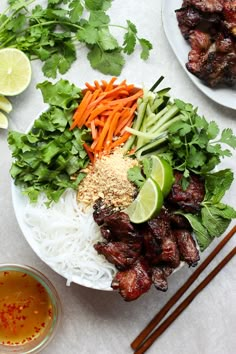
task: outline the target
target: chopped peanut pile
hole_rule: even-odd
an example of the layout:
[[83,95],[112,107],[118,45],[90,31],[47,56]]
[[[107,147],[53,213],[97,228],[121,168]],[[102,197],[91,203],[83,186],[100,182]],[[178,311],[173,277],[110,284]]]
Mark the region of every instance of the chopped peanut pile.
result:
[[96,161],[94,165],[90,165],[87,169],[87,175],[79,186],[77,197],[78,201],[83,202],[86,206],[93,205],[98,198],[102,198],[107,205],[111,205],[115,207],[124,208],[128,206],[132,202],[135,192],[135,186],[129,182],[127,178],[127,170],[137,164],[137,161],[123,155],[120,149],[116,149],[112,154],[103,156]]

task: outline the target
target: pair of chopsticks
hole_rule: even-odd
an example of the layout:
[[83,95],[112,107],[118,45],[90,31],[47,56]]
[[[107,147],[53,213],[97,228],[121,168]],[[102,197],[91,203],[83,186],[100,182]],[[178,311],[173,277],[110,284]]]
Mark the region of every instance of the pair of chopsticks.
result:
[[199,266],[195,271],[182,286],[170,299],[163,308],[159,311],[145,328],[141,332],[134,340],[131,344],[132,349],[134,349],[135,354],[141,354],[145,352],[153,343],[174,321],[186,308],[193,300],[209,283],[236,254],[236,246],[228,254],[209,274],[186,298],[162,323],[159,327],[155,328],[157,326],[167,313],[176,303],[209,264],[216,256],[231,238],[232,238],[236,231],[236,226],[234,226],[229,232],[208,256]]

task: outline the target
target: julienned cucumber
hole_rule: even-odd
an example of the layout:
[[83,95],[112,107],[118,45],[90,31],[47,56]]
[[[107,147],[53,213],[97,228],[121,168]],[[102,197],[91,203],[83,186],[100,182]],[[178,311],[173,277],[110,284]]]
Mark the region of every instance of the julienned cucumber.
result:
[[170,102],[170,98],[168,95],[169,87],[158,91],[155,93],[151,91],[144,91],[143,97],[138,100],[137,116],[132,128],[127,127],[126,130],[132,134],[126,143],[123,148],[124,153],[126,153],[135,147],[137,155],[136,156],[140,158],[143,155],[150,152],[150,149],[155,149],[161,144],[165,142],[167,138],[168,130],[171,126],[173,124],[184,118],[180,111],[179,107],[174,102]]

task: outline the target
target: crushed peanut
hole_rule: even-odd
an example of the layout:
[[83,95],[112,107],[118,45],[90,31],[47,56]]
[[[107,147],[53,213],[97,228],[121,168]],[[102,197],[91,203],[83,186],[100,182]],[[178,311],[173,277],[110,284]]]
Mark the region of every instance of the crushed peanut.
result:
[[103,156],[94,163],[94,165],[89,165],[87,175],[80,184],[77,196],[77,200],[83,203],[87,206],[93,205],[98,198],[102,198],[105,204],[115,206],[113,207],[126,208],[132,201],[135,194],[135,186],[127,180],[127,173],[128,169],[138,164],[137,160],[132,159],[123,155],[121,149],[116,149],[112,154]]

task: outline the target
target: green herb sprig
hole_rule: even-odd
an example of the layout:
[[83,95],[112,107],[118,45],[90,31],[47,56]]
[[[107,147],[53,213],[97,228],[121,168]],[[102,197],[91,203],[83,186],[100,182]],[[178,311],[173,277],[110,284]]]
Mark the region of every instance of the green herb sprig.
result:
[[201,208],[200,213],[196,214],[182,213],[189,221],[193,229],[199,246],[202,252],[205,250],[215,237],[221,236],[225,231],[229,225],[232,219],[236,218],[236,210],[232,207],[222,202],[222,199],[226,192],[230,187],[234,178],[233,173],[229,168],[205,175],[205,185],[206,193],[203,201],[201,204]]
[[[107,11],[111,7],[112,0],[48,0],[46,8],[39,5],[31,8],[35,0],[8,0],[9,6],[4,12],[0,14],[0,48],[11,47],[17,48],[25,52],[31,60],[35,59],[39,59],[44,62],[42,70],[45,76],[55,78],[58,73],[65,74],[70,68],[72,64],[76,59],[76,42],[84,43],[88,49],[88,53],[87,57],[93,69],[95,69],[105,74],[119,76],[125,63],[125,54],[129,55],[133,53],[138,44],[141,49],[140,57],[144,60],[148,58],[152,45],[147,39],[139,37],[136,26],[129,19],[126,26],[115,25],[111,24]],[[124,31],[123,43],[119,44],[117,40],[112,34],[110,30],[113,26],[118,27]]]
[[[49,104],[49,109],[41,114],[39,118],[35,120],[31,130],[26,134],[15,131],[9,131],[8,136],[8,142],[14,160],[11,166],[10,172],[15,184],[20,187],[23,193],[28,196],[31,202],[36,202],[40,193],[45,193],[48,199],[48,205],[53,201],[57,202],[64,191],[68,188],[77,189],[78,185],[86,174],[80,170],[84,168],[89,164],[89,159],[86,152],[83,147],[84,141],[88,141],[91,135],[88,129],[77,129],[70,131],[69,129],[72,119],[73,111],[82,97],[81,90],[66,80],[60,80],[54,84],[48,81],[41,83],[37,86],[43,94],[44,102]],[[70,178],[76,174],[77,178]]]

